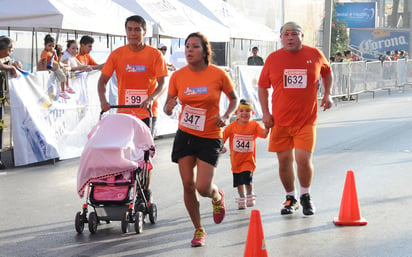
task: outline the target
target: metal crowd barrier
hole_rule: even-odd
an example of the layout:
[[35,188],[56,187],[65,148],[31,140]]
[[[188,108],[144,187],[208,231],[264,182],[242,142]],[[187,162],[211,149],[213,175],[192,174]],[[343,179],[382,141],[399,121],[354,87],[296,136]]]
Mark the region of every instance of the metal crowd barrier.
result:
[[[369,92],[373,94],[379,90],[387,90],[390,95],[391,89],[399,89],[403,90],[406,85],[412,86],[412,59],[400,59],[396,61],[386,61],[382,62],[378,61],[367,62],[363,61],[339,63],[332,63],[331,66],[333,71],[334,87],[333,85],[332,96],[335,98],[349,99],[355,96],[357,100],[357,94]],[[319,96],[322,97],[322,91]]]

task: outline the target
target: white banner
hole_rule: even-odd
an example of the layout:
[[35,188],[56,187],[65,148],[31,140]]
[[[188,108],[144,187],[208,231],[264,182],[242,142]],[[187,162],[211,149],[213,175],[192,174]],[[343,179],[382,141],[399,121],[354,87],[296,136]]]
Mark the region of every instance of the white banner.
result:
[[9,80],[10,90],[11,116],[13,140],[14,158],[16,166],[39,162],[55,158],[66,159],[80,156],[87,139],[87,135],[93,125],[97,123],[99,119],[100,106],[97,94],[97,82],[100,72],[80,73],[68,81],[76,93],[70,95],[70,99],[64,99],[58,96],[60,92],[60,83],[53,74],[46,71],[37,73],[36,75],[30,74],[26,77],[21,74],[16,78]]
[[[57,158],[62,159],[76,158],[80,156],[87,141],[87,136],[92,127],[100,120],[100,103],[97,91],[97,83],[100,76],[100,71],[77,73],[69,79],[69,85],[74,89],[75,93],[69,95],[71,99],[64,99],[58,96],[62,87],[54,74],[45,71],[25,76],[20,73],[18,77],[9,79],[10,102],[14,158],[16,166],[25,165]],[[240,96],[253,102],[255,111],[255,119],[261,118],[261,110],[258,98],[257,83],[262,67],[250,66],[239,66],[237,71],[239,83],[238,91]],[[171,134],[176,132],[178,125],[178,117],[180,110],[180,105],[175,108],[172,116],[164,115],[163,108],[167,95],[168,82],[171,74],[165,80],[166,91],[159,99],[159,116],[157,117],[156,136]],[[114,75],[107,85],[107,98],[112,105],[117,104],[117,82]],[[220,105],[222,113],[226,110],[228,105],[228,98],[222,94]]]
[[[62,159],[76,158],[80,156],[87,141],[87,136],[92,127],[100,120],[100,103],[97,91],[97,83],[100,76],[100,70],[87,73],[75,73],[69,80],[69,85],[74,89],[75,93],[69,95],[71,99],[64,99],[58,96],[61,90],[60,82],[56,78],[54,74],[46,71],[25,76],[21,74],[16,78],[9,78],[10,104],[15,166],[25,165],[57,158]],[[175,114],[170,117],[165,115],[162,110],[167,94],[167,90],[159,100],[159,115],[157,125],[156,135],[162,135],[175,133],[177,129],[177,121],[179,108],[175,108]],[[112,105],[117,104],[117,82],[114,75],[107,85],[107,98]],[[166,89],[168,85],[168,79],[165,84]]]

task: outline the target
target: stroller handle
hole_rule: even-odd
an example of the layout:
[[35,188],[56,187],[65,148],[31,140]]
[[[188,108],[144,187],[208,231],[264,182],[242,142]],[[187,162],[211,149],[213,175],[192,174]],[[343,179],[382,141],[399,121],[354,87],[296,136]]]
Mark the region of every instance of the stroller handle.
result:
[[[140,108],[140,105],[110,105],[110,108]],[[149,117],[152,118],[152,112],[151,108],[146,110],[149,112],[147,113],[149,113]],[[101,110],[100,115],[100,116],[106,111]]]

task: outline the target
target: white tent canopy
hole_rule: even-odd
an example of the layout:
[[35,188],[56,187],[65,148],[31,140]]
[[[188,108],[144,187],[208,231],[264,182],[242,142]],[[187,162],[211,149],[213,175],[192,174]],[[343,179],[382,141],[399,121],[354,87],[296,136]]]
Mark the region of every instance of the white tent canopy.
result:
[[[98,34],[125,35],[124,22],[126,18],[135,14],[111,0],[72,0],[68,1],[54,0],[1,0],[1,4],[4,8],[0,8],[0,29],[25,30],[32,30],[33,28],[37,31],[49,31],[54,29],[64,31],[91,32]],[[152,37],[151,23],[145,36]]]
[[229,28],[217,21],[210,18],[204,14],[176,0],[112,0],[131,11],[145,18],[145,20],[151,21],[155,23],[153,30],[154,35],[157,35],[161,37],[180,38],[186,38],[190,33],[199,31],[206,35],[210,41],[219,42],[228,42],[230,39],[230,35]]
[[223,24],[230,28],[230,38],[243,39],[266,41],[276,41],[276,36],[273,30],[266,26],[266,25],[255,22],[236,11],[236,9],[226,2],[221,0],[177,0],[188,6],[206,15],[210,18]]

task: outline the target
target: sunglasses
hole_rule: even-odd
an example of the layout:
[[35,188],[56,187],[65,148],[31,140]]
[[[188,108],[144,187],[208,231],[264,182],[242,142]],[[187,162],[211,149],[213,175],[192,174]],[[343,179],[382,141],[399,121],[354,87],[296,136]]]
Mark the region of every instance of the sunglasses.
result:
[[159,50],[163,51],[167,51],[167,48],[162,48]]

